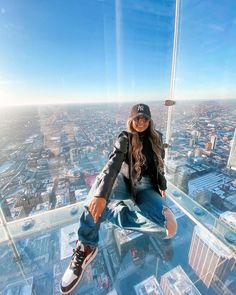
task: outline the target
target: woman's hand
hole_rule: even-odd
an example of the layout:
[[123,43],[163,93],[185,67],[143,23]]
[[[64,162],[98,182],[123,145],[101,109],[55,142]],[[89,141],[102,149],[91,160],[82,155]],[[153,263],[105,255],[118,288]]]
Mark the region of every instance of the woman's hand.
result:
[[167,197],[166,190],[160,190],[162,198],[166,198]]
[[107,200],[103,197],[93,197],[88,207],[89,207],[90,214],[91,214],[93,218],[95,223],[97,223],[98,220],[101,216],[106,205]]

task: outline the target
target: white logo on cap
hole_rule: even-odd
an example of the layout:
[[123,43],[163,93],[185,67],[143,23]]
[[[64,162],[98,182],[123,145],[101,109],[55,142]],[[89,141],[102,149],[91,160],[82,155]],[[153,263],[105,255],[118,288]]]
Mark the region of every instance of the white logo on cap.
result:
[[142,105],[138,105],[138,111],[142,111],[140,112],[144,111],[144,106]]

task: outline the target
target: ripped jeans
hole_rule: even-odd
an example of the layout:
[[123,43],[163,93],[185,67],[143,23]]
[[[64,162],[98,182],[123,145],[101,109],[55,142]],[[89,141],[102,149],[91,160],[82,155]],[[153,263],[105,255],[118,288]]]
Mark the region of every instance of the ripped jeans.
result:
[[114,185],[107,205],[97,223],[94,223],[93,218],[88,209],[88,205],[93,195],[94,190],[96,186],[96,180],[90,191],[83,211],[79,221],[78,238],[83,244],[87,244],[93,247],[98,246],[99,236],[99,231],[101,223],[107,220],[113,224],[123,229],[137,231],[144,233],[153,233],[158,235],[162,239],[166,237],[165,218],[162,210],[167,207],[163,198],[154,190],[149,177],[148,176],[142,177],[141,181],[135,186],[136,194],[136,203],[133,202],[130,194],[124,181],[123,176],[119,174]]

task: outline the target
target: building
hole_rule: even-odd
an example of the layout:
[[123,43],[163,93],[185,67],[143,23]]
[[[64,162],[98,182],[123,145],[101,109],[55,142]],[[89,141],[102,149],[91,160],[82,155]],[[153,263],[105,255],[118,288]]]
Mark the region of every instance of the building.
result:
[[79,156],[78,148],[71,148],[69,154],[70,154],[70,158],[71,162],[77,162],[78,160],[78,154]]
[[124,256],[129,250],[131,248],[134,246],[138,246],[143,247],[148,244],[147,243],[146,237],[143,233],[126,230],[122,229],[116,228],[114,232],[114,234],[118,251],[120,257]]
[[210,151],[212,148],[212,143],[211,142],[207,142],[205,146],[205,150],[208,151]]
[[176,170],[175,174],[174,175],[174,183],[177,187],[181,189],[186,193],[188,193],[188,183],[191,178],[195,175],[197,174],[195,170],[191,168],[184,166],[185,167],[180,167],[180,169]]
[[23,206],[19,206],[17,207],[13,207],[10,209],[11,215],[11,216],[13,220],[23,218],[27,216],[29,214],[25,213],[27,212]]
[[189,143],[189,147],[191,147],[195,146],[196,143],[194,138],[190,138]]
[[108,293],[105,295],[118,295],[117,291],[115,290],[117,289],[113,289]]
[[196,148],[195,151],[195,157],[201,157],[203,154],[203,150],[200,148]]
[[[225,212],[220,214],[219,218],[220,222],[217,222],[216,225],[216,229],[218,233],[222,236],[230,243],[230,247],[236,252],[236,243],[235,245],[236,239],[236,212],[226,211]],[[235,267],[236,265],[236,260],[235,262]]]
[[1,208],[6,220],[7,221],[11,221],[12,219],[12,215],[8,204],[6,199],[3,199],[1,195],[0,196]]
[[66,226],[61,228],[60,233],[60,259],[63,260],[71,256],[75,247],[76,241],[78,238],[77,234],[78,228],[78,224],[76,223]]
[[134,286],[135,291],[137,295],[164,295],[164,294],[157,280],[154,275],[152,276],[151,276],[146,279],[138,284]]
[[233,194],[228,196],[224,199],[223,204],[227,211],[236,211],[236,193]]
[[234,135],[232,142],[231,143],[231,147],[230,154],[228,160],[227,167],[232,168],[230,169],[236,170],[236,129]]
[[197,144],[198,142],[198,140],[200,136],[200,132],[196,130],[193,130],[191,133],[190,144],[189,146],[191,147]]
[[194,191],[199,190],[206,188],[208,190],[213,193],[219,193],[221,190],[223,195],[224,194],[226,193],[222,190],[222,185],[224,181],[224,185],[225,184],[231,181],[233,181],[229,177],[224,175],[223,173],[211,172],[193,179],[189,180],[188,185],[188,190],[189,194],[192,194]]
[[206,189],[208,188],[201,188],[203,189],[198,189],[194,191],[193,192],[190,196],[190,197],[198,203],[202,205],[205,205],[210,203],[211,201],[211,197],[212,193],[208,190]]
[[193,234],[189,253],[188,257],[190,265],[199,277],[208,288],[217,280],[217,276],[224,280],[233,268],[235,264],[235,255],[232,250],[215,237],[214,235],[205,229],[195,226]]
[[14,294],[21,295],[29,295],[34,294],[33,291],[33,277],[29,277],[29,278],[19,281],[13,283],[6,286],[6,287],[1,294],[6,295],[10,295]]
[[228,225],[235,231],[236,231],[236,212],[227,211],[221,214],[220,215],[219,219]]
[[214,149],[216,148],[217,138],[217,136],[216,135],[212,135],[210,139],[211,144],[212,144],[211,148]]
[[179,163],[178,161],[172,160],[168,160],[168,168],[167,166],[168,170],[168,173],[171,174],[175,174],[180,167],[183,167],[183,163]]
[[201,294],[190,279],[189,278],[180,265],[179,265],[166,273],[161,277],[161,281],[160,285],[165,295],[183,295],[187,294],[196,295],[201,295]]

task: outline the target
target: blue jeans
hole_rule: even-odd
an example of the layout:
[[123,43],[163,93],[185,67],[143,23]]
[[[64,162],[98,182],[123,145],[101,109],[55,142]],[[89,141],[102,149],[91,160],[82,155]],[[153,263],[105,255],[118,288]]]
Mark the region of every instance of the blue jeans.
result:
[[78,238],[82,243],[92,246],[97,246],[99,238],[99,231],[101,223],[107,220],[119,227],[128,230],[138,231],[144,233],[156,233],[161,238],[166,237],[165,218],[162,209],[167,207],[162,197],[154,190],[149,177],[142,177],[141,181],[135,187],[137,194],[136,199],[136,203],[132,202],[132,197],[124,181],[123,176],[119,173],[114,185],[107,205],[97,223],[95,223],[88,209],[88,204],[93,196],[93,192],[96,186],[96,180],[90,191],[82,214],[79,221]]

